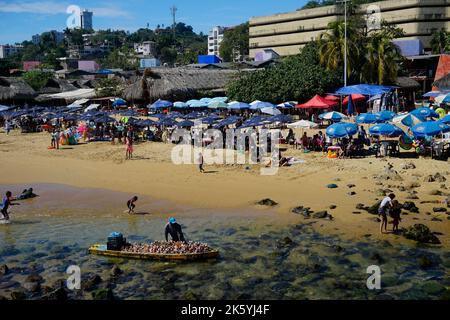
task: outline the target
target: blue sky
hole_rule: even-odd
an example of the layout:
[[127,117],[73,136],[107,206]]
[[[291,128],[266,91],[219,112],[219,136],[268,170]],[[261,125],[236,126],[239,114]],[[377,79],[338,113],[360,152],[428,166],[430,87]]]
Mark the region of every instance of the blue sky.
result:
[[250,17],[292,11],[302,7],[308,0],[225,0],[219,1],[191,0],[68,0],[0,0],[0,44],[20,42],[24,40],[31,40],[31,35],[54,29],[62,31],[66,26],[66,22],[69,16],[66,12],[68,5],[74,5],[94,11],[94,29],[121,29],[134,31],[149,24],[153,30],[158,24],[167,26],[171,24],[170,7],[174,5],[178,7],[177,20],[193,26],[196,32],[202,31],[206,33],[210,28],[216,25],[231,26],[247,21]]

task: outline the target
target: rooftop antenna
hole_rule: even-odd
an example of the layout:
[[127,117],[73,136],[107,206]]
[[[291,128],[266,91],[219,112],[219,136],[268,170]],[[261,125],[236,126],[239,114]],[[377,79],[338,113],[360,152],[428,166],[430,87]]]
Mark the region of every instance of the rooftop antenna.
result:
[[170,9],[172,15],[173,21],[172,30],[173,28],[173,33],[175,34],[176,18],[176,13],[178,10],[178,9],[174,4]]

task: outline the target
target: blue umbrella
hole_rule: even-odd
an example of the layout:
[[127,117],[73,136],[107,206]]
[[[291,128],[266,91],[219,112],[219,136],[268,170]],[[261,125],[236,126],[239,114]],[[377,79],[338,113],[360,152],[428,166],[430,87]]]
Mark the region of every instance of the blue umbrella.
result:
[[139,126],[146,127],[148,126],[152,126],[156,124],[156,122],[149,119],[145,120],[141,120],[139,123]]
[[124,100],[120,98],[116,98],[118,99],[115,99],[112,105],[112,106],[116,107],[114,106],[117,106],[127,105],[127,102]]
[[357,133],[358,129],[357,125],[353,123],[339,122],[341,123],[336,123],[330,126],[326,129],[326,134],[331,138],[340,138],[349,137]]
[[164,126],[173,126],[177,125],[177,123],[174,119],[168,118],[164,118],[166,119],[161,119],[158,123],[159,125]]
[[446,125],[446,124],[439,121],[429,121],[418,124],[411,129],[415,137],[424,137],[435,136],[450,131],[450,126]]
[[190,113],[184,116],[186,117],[183,118],[188,119],[196,119],[201,117],[202,115],[201,113],[197,112],[192,112]]
[[423,107],[416,109],[409,113],[419,117],[426,118],[430,117],[439,118],[439,116],[435,111],[430,108],[426,107]]
[[369,133],[372,135],[377,135],[393,137],[398,137],[404,134],[403,130],[397,126],[393,124],[389,123],[384,123],[382,124],[377,124],[369,129]]
[[228,101],[228,97],[215,97],[210,100],[212,101],[217,101],[226,102]]
[[353,101],[352,95],[347,96],[349,97],[348,103],[347,114],[350,116],[354,114],[355,113]]
[[149,116],[152,117],[159,119],[163,119],[167,117],[167,116],[168,115],[164,114],[158,113],[160,114],[153,114]]
[[210,98],[208,98],[204,97],[206,98],[201,98],[200,101],[204,103],[208,104],[213,100]]
[[265,121],[272,123],[278,122],[281,123],[289,123],[293,122],[293,120],[292,116],[288,115],[280,114],[276,115],[275,115],[271,117],[270,117],[266,120]]
[[235,101],[230,103],[229,102],[228,108],[232,110],[239,110],[250,109],[250,105],[246,103]]
[[220,128],[228,125],[232,125],[235,124],[241,120],[241,118],[236,116],[231,116],[221,121],[214,126],[214,128]]
[[184,120],[184,121],[178,123],[177,126],[180,127],[193,127],[195,125],[193,121],[188,120]]
[[446,116],[442,118],[439,120],[437,121],[439,121],[446,124],[450,124],[450,115],[446,115]]
[[383,122],[383,120],[379,115],[370,113],[363,113],[356,118],[356,122],[358,123],[371,124]]
[[196,100],[189,103],[189,106],[192,108],[203,108],[208,106],[208,103],[204,101]]
[[431,91],[426,93],[422,96],[425,97],[436,97],[442,94],[440,91]]
[[391,120],[395,117],[396,113],[391,111],[385,110],[383,111],[377,112],[376,115],[378,115],[381,119],[385,121],[389,121]]
[[173,106],[173,105],[170,101],[162,100],[158,99],[160,100],[158,100],[152,104],[150,108],[155,109],[160,109],[167,108]]
[[176,108],[186,108],[190,106],[188,104],[183,102],[178,101],[174,103],[173,102],[173,107]]

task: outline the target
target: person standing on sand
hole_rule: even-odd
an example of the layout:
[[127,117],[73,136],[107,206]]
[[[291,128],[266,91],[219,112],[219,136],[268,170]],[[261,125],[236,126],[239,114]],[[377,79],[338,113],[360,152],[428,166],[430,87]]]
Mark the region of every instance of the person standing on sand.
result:
[[204,167],[203,169],[204,161],[203,155],[201,152],[198,154],[198,158],[199,170],[202,174],[203,173],[205,172]]
[[126,160],[132,159],[133,155],[133,142],[131,136],[132,135],[127,135],[125,139],[126,145]]
[[395,194],[391,193],[391,194],[383,199],[381,203],[378,211],[379,215],[381,218],[380,229],[380,233],[384,234],[383,229],[384,228],[385,233],[387,230],[387,216],[388,210],[392,208],[393,206],[393,200],[396,198]]
[[11,125],[8,119],[5,121],[5,130],[7,135],[9,135],[11,129]]

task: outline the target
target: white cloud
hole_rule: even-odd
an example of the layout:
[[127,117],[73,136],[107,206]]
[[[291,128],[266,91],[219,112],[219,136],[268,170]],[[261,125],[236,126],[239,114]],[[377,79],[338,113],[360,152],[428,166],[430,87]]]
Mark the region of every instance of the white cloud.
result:
[[[59,14],[67,14],[66,10],[70,3],[66,3],[59,1],[35,1],[31,2],[27,1],[19,1],[12,3],[5,1],[0,1],[0,12],[9,13],[23,13],[46,14],[52,15]],[[94,12],[94,16],[103,17],[122,17],[127,18],[132,17],[130,13],[126,11],[116,7],[111,6],[109,7],[104,7],[90,8],[88,9]]]

